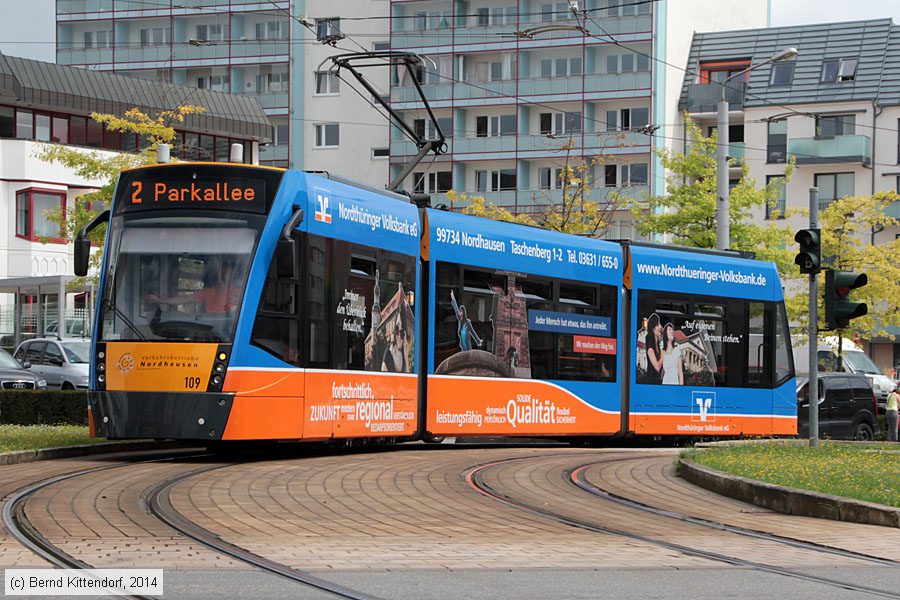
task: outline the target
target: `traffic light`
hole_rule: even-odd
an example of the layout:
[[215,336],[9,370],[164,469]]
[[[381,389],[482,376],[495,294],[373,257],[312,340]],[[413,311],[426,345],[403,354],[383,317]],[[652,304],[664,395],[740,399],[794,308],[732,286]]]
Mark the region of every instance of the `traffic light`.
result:
[[800,247],[800,251],[795,258],[795,264],[799,265],[801,274],[818,274],[821,270],[821,242],[820,229],[811,229],[799,230],[795,236],[795,241],[799,243]]
[[849,297],[851,290],[857,289],[867,285],[867,274],[827,269],[825,280],[825,319],[826,329],[830,330],[848,327],[850,320],[867,314],[867,307],[866,303],[850,301]]

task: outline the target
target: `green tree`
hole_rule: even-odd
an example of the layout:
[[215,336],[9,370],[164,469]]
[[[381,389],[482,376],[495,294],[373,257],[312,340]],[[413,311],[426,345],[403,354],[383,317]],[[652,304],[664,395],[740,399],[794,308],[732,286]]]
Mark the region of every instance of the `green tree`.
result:
[[[169,143],[176,137],[175,126],[183,122],[187,116],[204,112],[206,108],[190,105],[170,110],[160,111],[152,117],[136,108],[128,110],[123,116],[97,113],[90,114],[93,120],[106,126],[108,130],[134,134],[147,142],[147,148],[137,153],[115,153],[85,150],[58,144],[43,144],[36,155],[45,162],[59,164],[69,169],[82,178],[102,182],[98,189],[81,195],[63,211],[59,210],[47,215],[48,219],[60,225],[61,237],[73,242],[79,230],[91,220],[105,206],[110,206],[119,174],[121,170],[155,162],[155,153],[159,143]],[[99,226],[90,235],[92,242],[101,248],[105,235],[105,226]],[[102,252],[94,252],[91,258],[91,265],[96,269],[102,259]]]
[[500,206],[488,204],[482,196],[471,196],[451,190],[447,195],[453,205],[462,204],[464,213],[502,221],[524,224],[564,233],[587,236],[602,236],[608,229],[614,213],[625,206],[625,197],[617,193],[611,194],[607,202],[589,200],[592,192],[591,176],[596,166],[601,165],[605,162],[603,157],[595,157],[588,160],[578,159],[574,156],[575,142],[571,139],[559,148],[565,152],[565,159],[559,175],[560,202],[540,204],[541,210],[531,214],[517,213]]
[[[711,136],[703,136],[699,127],[686,116],[689,146],[686,154],[665,149],[657,152],[667,173],[667,194],[650,196],[646,202],[633,202],[630,207],[639,233],[650,236],[662,236],[676,245],[703,248],[716,248],[717,176],[716,152],[718,141],[715,131]],[[749,166],[744,162],[739,183],[730,190],[730,249],[755,252],[757,259],[775,262],[783,276],[793,267],[793,233],[788,226],[772,223],[761,225],[752,221],[752,213],[768,206],[773,214],[783,185],[789,180],[794,165],[789,165],[785,168],[783,180],[774,179],[765,187],[758,187],[756,181],[748,175]]]

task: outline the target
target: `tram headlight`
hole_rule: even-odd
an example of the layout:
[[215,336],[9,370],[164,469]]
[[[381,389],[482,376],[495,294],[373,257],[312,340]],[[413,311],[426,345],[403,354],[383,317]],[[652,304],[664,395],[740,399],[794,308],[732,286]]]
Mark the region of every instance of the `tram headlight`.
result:
[[97,369],[102,372],[103,371],[105,371],[105,363],[102,362],[97,364]]
[[221,363],[216,363],[214,367],[214,371],[216,374],[220,374],[224,372],[225,368],[223,364]]
[[221,376],[217,375],[212,378],[212,383],[217,387],[221,385],[222,381],[222,380]]
[[103,359],[105,359],[105,352],[101,351],[99,352],[98,353],[98,358],[102,360]]
[[100,383],[104,383],[105,381],[105,376],[102,372],[101,374],[99,374],[97,378]]

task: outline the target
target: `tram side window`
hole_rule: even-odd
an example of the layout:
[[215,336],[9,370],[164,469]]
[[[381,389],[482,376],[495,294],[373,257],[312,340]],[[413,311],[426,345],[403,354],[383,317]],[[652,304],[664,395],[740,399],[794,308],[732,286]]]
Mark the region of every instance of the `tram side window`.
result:
[[636,382],[641,384],[746,387],[747,362],[755,359],[748,359],[746,301],[726,298],[675,295],[646,290],[641,290],[638,295],[637,341],[635,348]]
[[[301,279],[282,279],[277,276],[274,256],[266,279],[251,337],[251,343],[290,364],[298,366],[302,364],[300,319],[301,315]],[[295,240],[298,264],[300,259],[301,247],[299,240]]]
[[313,367],[330,368],[331,359],[332,295],[331,283],[332,279],[333,239],[308,234],[306,247],[308,255],[306,282],[306,323],[308,338],[309,364]]
[[510,272],[488,270],[448,263],[439,263],[436,268],[435,373],[548,380],[559,379],[591,381],[614,381],[616,374],[616,321],[617,291],[614,286],[593,286]]
[[775,348],[774,367],[775,387],[780,386],[795,375],[788,322],[784,305],[781,303],[775,303]]
[[333,292],[328,309],[331,315],[333,347],[328,368],[373,371],[412,373],[415,365],[415,321],[414,317],[416,262],[414,257],[372,247],[337,240],[333,242],[333,274],[331,278]]
[[768,387],[771,377],[768,371],[768,342],[766,334],[767,328],[766,320],[770,318],[766,313],[766,304],[762,302],[748,302],[748,311],[747,334],[748,339],[747,366],[747,387]]

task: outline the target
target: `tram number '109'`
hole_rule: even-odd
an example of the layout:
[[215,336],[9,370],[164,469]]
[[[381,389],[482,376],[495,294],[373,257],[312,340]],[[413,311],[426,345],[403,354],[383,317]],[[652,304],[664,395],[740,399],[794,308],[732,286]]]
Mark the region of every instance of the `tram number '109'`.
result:
[[185,389],[199,389],[201,382],[201,377],[185,377],[184,379],[185,385]]

